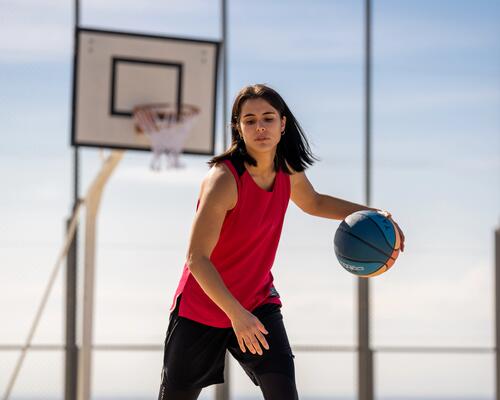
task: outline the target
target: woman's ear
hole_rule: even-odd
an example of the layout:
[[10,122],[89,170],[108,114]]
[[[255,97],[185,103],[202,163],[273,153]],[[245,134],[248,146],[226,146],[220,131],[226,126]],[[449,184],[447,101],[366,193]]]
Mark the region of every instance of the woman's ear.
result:
[[285,131],[286,121],[286,116],[283,116],[281,119],[281,131],[283,134],[284,129]]

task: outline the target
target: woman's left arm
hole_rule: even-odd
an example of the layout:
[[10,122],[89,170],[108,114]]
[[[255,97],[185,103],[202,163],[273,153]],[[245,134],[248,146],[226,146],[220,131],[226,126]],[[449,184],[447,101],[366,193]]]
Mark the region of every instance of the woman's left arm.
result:
[[387,211],[369,207],[324,194],[317,193],[308,179],[304,172],[296,173],[291,176],[291,198],[294,203],[305,212],[311,215],[326,218],[338,220],[343,220],[349,215],[357,211],[368,210],[376,211],[381,213],[391,220],[398,229],[401,239],[401,251],[404,251],[404,235],[398,224],[392,218],[391,214]]

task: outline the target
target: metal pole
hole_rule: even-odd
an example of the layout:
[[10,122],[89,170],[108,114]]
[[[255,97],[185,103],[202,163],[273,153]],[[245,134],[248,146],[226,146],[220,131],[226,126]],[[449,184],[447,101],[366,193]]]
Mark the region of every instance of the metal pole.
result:
[[221,22],[222,24],[222,57],[223,71],[222,76],[223,80],[222,97],[222,107],[223,113],[222,117],[223,133],[223,150],[226,150],[227,146],[227,81],[228,71],[227,66],[228,62],[227,51],[227,9],[227,0],[221,0],[222,16]]
[[369,305],[369,280],[365,278],[358,278],[358,400],[373,400],[373,353],[370,347],[370,331],[369,318],[370,314]]
[[[369,279],[365,278],[358,278],[358,400],[373,400],[374,396],[373,383],[373,354],[370,344],[370,312]],[[365,0],[365,201],[366,205],[370,205],[371,201],[371,109],[371,4],[370,0]]]
[[[77,297],[77,253],[78,233],[76,230],[67,256],[66,277],[65,316],[66,317],[65,324],[65,369],[64,373],[65,387],[65,400],[72,400],[76,399],[77,387],[78,363],[78,349],[76,341]],[[73,212],[79,199],[79,148],[75,146],[73,150]],[[80,5],[79,0],[75,0],[74,17],[74,46],[73,63],[76,64],[76,49],[77,31],[80,24]]]
[[[73,160],[74,162],[74,185],[73,189],[74,195],[74,204],[76,204],[79,198],[79,150],[78,146],[74,146],[74,156]],[[75,15],[74,20],[75,24],[74,27],[74,47],[73,62],[76,66],[77,54],[77,44],[76,42],[78,38],[78,31],[80,24],[80,0],[75,0]],[[73,75],[73,81],[77,78]],[[73,67],[73,74],[75,70]]]
[[500,313],[500,267],[500,226],[495,232],[495,269],[494,273],[495,277],[495,337],[495,355],[496,369],[495,373],[496,385],[496,399],[500,400]]
[[[73,159],[74,165],[73,171],[74,183],[73,191],[74,197],[74,204],[76,205],[79,198],[79,150],[78,146],[74,146],[74,155]],[[74,23],[75,21],[74,30],[74,46],[73,63],[76,64],[77,53],[76,51],[77,47],[76,44],[78,29],[80,25],[80,4],[79,0],[75,0],[75,10]],[[73,75],[73,81],[77,78]],[[75,68],[72,69],[75,71]]]
[[[77,381],[78,355],[78,349],[76,343],[76,307],[77,301],[76,297],[77,289],[77,268],[76,264],[77,254],[77,249],[76,245],[77,239],[77,231],[75,231],[73,238],[68,251],[66,267],[66,285],[65,308],[66,317],[65,350],[65,400],[71,400],[76,399]],[[69,228],[70,219],[67,222],[67,230]]]
[[[222,78],[223,83],[222,92],[222,116],[223,150],[227,150],[227,0],[221,0],[221,19],[222,41],[222,63],[223,67]],[[224,384],[216,385],[215,392],[215,400],[229,400],[230,396],[230,359],[226,350],[225,358],[224,379]]]

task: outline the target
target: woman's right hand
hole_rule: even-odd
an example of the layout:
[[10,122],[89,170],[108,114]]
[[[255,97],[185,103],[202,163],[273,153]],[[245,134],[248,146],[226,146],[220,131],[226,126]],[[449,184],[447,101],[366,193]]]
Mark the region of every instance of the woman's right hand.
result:
[[246,347],[253,354],[257,353],[262,356],[263,352],[261,346],[268,350],[269,350],[269,346],[263,334],[268,334],[268,332],[264,326],[257,317],[242,307],[231,319],[232,326],[235,332],[238,343],[242,352],[246,352]]

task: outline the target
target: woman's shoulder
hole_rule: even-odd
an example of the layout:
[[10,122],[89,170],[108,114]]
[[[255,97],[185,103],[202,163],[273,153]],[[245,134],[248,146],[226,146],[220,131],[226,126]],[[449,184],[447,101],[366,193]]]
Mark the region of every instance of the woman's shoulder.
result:
[[228,166],[225,162],[221,161],[214,164],[209,170],[203,180],[201,185],[200,198],[202,197],[209,196],[217,201],[221,201],[221,200],[234,206],[237,199],[237,185],[234,177]]
[[228,162],[225,160],[221,160],[213,165],[208,171],[203,180],[202,185],[202,189],[205,188],[227,191],[227,190],[232,191],[237,189],[237,185],[235,177]]
[[305,173],[305,171],[298,171],[294,170],[292,166],[287,162],[285,161],[287,167],[290,172],[288,174],[290,181],[291,187],[299,187],[305,183],[309,183],[308,179]]
[[221,160],[213,165],[209,170],[205,177],[203,181],[208,182],[215,185],[220,185],[224,186],[234,181],[233,174],[226,160]]

